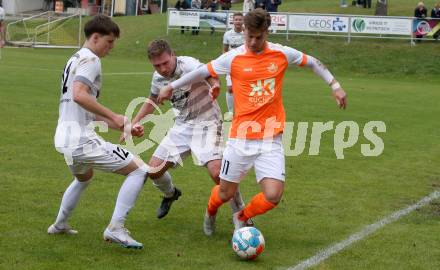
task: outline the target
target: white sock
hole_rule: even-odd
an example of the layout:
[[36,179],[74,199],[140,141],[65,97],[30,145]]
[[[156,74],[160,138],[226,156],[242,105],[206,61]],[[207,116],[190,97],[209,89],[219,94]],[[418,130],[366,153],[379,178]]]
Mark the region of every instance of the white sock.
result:
[[156,179],[152,179],[153,183],[153,185],[157,187],[163,194],[164,192],[164,196],[168,198],[172,197],[174,194],[175,188],[172,182],[172,180],[171,176],[167,170],[162,176]]
[[147,178],[148,174],[146,167],[141,167],[128,174],[120,189],[111,221],[112,227],[120,227],[124,225],[127,216],[129,212],[134,205],[139,193],[141,190]]
[[226,92],[226,99],[227,107],[229,112],[233,112],[234,102],[234,98],[232,93]]
[[232,212],[235,213],[241,210],[245,207],[245,204],[242,198],[239,188],[237,188],[237,190],[233,197],[229,202]]
[[67,225],[67,221],[78,202],[82,193],[87,187],[91,181],[91,180],[84,182],[80,182],[75,178],[64,193],[61,203],[58,215],[55,222],[55,226],[61,228],[65,227]]

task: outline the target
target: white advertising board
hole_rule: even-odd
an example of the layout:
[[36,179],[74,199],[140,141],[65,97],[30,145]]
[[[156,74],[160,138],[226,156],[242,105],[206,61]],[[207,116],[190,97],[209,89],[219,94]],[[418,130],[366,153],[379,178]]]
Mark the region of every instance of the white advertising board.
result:
[[196,11],[187,11],[171,10],[169,14],[169,26],[185,26],[198,27],[200,18],[199,17],[199,13]]
[[412,20],[403,18],[389,18],[391,19],[383,18],[357,17],[352,18],[351,26],[353,28],[351,29],[352,33],[380,34],[397,35],[411,35],[412,29]]
[[308,15],[289,15],[289,30],[294,31],[332,32],[347,33],[348,31],[349,21],[348,17],[338,16],[330,16]]

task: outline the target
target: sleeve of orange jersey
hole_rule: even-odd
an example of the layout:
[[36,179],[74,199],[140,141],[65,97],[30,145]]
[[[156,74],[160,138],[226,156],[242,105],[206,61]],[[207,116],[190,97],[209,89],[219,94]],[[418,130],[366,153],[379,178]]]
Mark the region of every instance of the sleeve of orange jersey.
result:
[[210,73],[211,76],[215,78],[218,77],[217,73],[215,72],[212,66],[212,62],[211,62],[207,64],[207,68],[209,73]]
[[234,57],[236,53],[234,50],[225,53],[221,55],[217,58],[208,63],[207,66],[209,72],[212,77],[217,77],[218,75],[222,75],[229,74],[232,60]]

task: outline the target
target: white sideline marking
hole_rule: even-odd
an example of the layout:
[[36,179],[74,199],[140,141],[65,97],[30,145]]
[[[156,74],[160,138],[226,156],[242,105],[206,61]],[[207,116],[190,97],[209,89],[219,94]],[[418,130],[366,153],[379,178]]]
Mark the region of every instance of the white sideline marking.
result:
[[286,270],[303,270],[313,266],[317,265],[331,256],[339,252],[352,244],[357,241],[361,240],[371,234],[383,227],[391,223],[396,221],[402,217],[409,214],[415,210],[425,206],[432,201],[436,199],[440,198],[440,191],[435,191],[427,196],[423,198],[418,202],[408,207],[395,212],[373,224],[368,225],[358,232],[350,236],[344,240],[329,247],[319,252],[315,255],[306,260],[303,261],[295,266],[290,267]]
[[[103,73],[103,75],[108,76],[116,76],[135,75],[150,75],[154,73],[152,72],[114,72],[112,73]],[[15,68],[24,69],[39,70],[43,71],[60,72],[61,74],[62,70],[57,69],[43,68],[31,67],[27,66],[9,65],[8,68]]]

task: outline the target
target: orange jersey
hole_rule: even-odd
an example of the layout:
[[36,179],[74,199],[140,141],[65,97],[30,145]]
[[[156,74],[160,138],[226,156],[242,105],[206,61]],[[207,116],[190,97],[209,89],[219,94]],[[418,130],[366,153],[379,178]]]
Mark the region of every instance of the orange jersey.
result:
[[303,53],[292,48],[267,42],[264,51],[258,54],[248,51],[245,45],[241,46],[234,50],[229,51],[211,62],[207,65],[211,76],[215,77],[221,74],[230,74],[231,76],[234,99],[234,116],[229,136],[230,138],[253,139],[258,139],[269,138],[282,133],[285,123],[285,115],[282,98],[282,87],[284,75],[289,64],[293,64],[301,66],[307,64],[307,56]]

